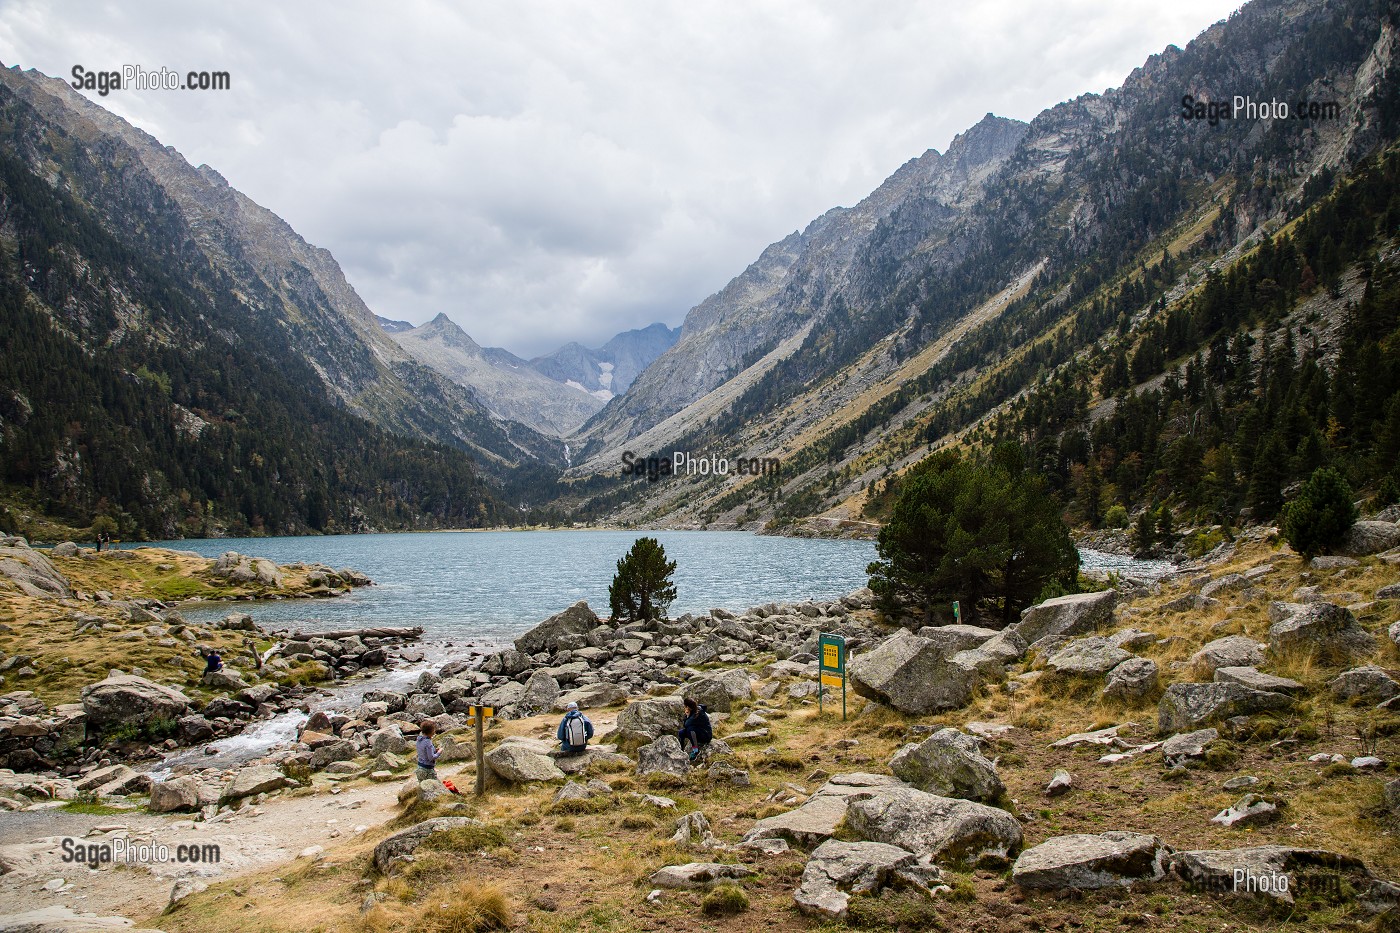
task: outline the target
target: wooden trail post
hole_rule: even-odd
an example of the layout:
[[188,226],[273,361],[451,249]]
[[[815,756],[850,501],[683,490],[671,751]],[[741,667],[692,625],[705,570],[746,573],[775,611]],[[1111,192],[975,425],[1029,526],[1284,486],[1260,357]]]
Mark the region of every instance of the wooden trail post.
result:
[[475,750],[476,772],[475,795],[480,796],[484,795],[485,787],[484,736],[484,720],[494,716],[494,708],[481,706],[470,706],[470,718],[474,722],[475,730]]

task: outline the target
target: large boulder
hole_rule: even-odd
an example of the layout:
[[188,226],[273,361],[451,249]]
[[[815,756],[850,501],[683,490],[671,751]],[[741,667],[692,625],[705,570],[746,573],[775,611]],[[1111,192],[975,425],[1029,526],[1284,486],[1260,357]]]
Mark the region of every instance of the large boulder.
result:
[[1244,667],[1222,667],[1215,670],[1213,678],[1216,682],[1237,684],[1253,690],[1264,691],[1286,694],[1292,696],[1300,695],[1306,692],[1306,686],[1292,679],[1264,673],[1251,666]]
[[951,656],[960,651],[979,647],[998,635],[997,630],[964,624],[941,626],[925,626],[919,629],[918,635],[934,643],[945,656]]
[[81,694],[83,707],[89,722],[100,729],[124,723],[146,723],[156,720],[175,720],[186,714],[190,701],[180,690],[158,684],[143,677],[126,674],[113,674],[102,681],[84,687]]
[[1333,852],[1273,845],[1221,850],[1176,851],[1170,858],[1170,869],[1194,891],[1218,894],[1261,898],[1290,906],[1294,903],[1293,892],[1297,887],[1296,873],[1314,871],[1329,873],[1366,873],[1365,864],[1357,858]]
[[562,637],[570,635],[584,635],[600,625],[600,621],[584,600],[538,624],[515,640],[515,648],[526,656],[542,652],[554,652],[558,647],[557,642]]
[[1164,762],[1167,767],[1173,767],[1190,759],[1203,758],[1209,744],[1219,739],[1219,732],[1214,727],[1190,732],[1173,735],[1162,743],[1161,748]]
[[1249,689],[1237,683],[1177,683],[1169,686],[1160,701],[1158,712],[1160,733],[1171,733],[1191,731],[1211,723],[1235,717],[1289,709],[1292,704],[1292,699],[1283,694]]
[[1089,890],[1114,887],[1127,887],[1139,881],[1157,882],[1165,876],[1168,851],[1158,837],[1134,832],[1109,831],[1102,834],[1077,834],[1055,837],[1021,853],[1013,866],[1012,880],[1023,888],[1057,890]]
[[1200,676],[1211,676],[1217,668],[1226,667],[1258,666],[1265,661],[1264,645],[1247,636],[1235,635],[1213,640],[1204,646],[1191,657],[1191,663]]
[[200,793],[201,785],[199,779],[190,774],[151,784],[148,809],[154,813],[179,812],[193,812],[200,808]]
[[946,655],[937,643],[905,631],[900,631],[872,651],[858,655],[851,660],[848,671],[853,689],[859,695],[882,702],[906,714],[921,715],[962,707],[971,700],[973,690],[980,681],[976,668],[957,663]]
[[1005,811],[974,802],[929,794],[913,788],[889,788],[865,799],[852,802],[847,808],[846,824],[862,839],[896,845],[936,862],[962,866],[974,866],[983,861],[1004,861],[1015,855],[1023,844],[1020,823]]
[[692,698],[712,712],[729,712],[741,701],[749,699],[753,696],[751,674],[742,668],[708,674],[691,680],[678,691],[678,695]]
[[648,744],[663,735],[674,734],[680,730],[685,718],[682,698],[673,696],[645,699],[629,703],[618,716],[615,736],[620,745]]
[[1345,663],[1350,660],[1368,655],[1376,649],[1376,639],[1362,628],[1350,611],[1334,604],[1325,602],[1303,604],[1275,602],[1270,605],[1269,614],[1272,624],[1269,630],[1270,652],[1276,656],[1300,655],[1313,657],[1325,663]]
[[1379,521],[1358,521],[1351,527],[1340,550],[1343,554],[1357,557],[1371,555],[1385,551],[1400,545],[1400,525],[1391,522]]
[[638,749],[638,759],[636,772],[639,776],[660,773],[683,778],[689,773],[690,761],[676,736],[668,734],[660,737],[651,743]]
[[476,820],[468,817],[440,817],[419,823],[384,839],[374,848],[373,861],[376,869],[382,873],[387,872],[394,861],[410,855],[433,835],[459,828],[485,825]]
[[781,839],[799,848],[809,849],[829,839],[846,815],[848,805],[853,801],[867,798],[886,789],[906,786],[891,776],[857,772],[832,776],[820,789],[801,806],[783,813],[759,820],[743,837],[742,843],[754,843],[760,840]]
[[1103,676],[1123,662],[1133,657],[1131,653],[1115,645],[1110,639],[1098,636],[1076,639],[1052,654],[1046,663],[1047,669],[1055,673],[1067,676],[1092,677]]
[[937,869],[923,864],[911,853],[896,846],[874,842],[847,842],[829,839],[812,852],[795,895],[796,905],[803,913],[836,920],[845,919],[851,894],[874,894],[888,886],[909,885],[926,890],[938,877]]
[[526,689],[525,685],[516,681],[511,681],[484,691],[480,699],[480,704],[492,707],[499,710],[505,707],[512,707],[524,697]]
[[1155,694],[1159,687],[1159,670],[1157,664],[1151,659],[1139,657],[1131,657],[1117,665],[1108,673],[1105,687],[1102,692],[1104,698],[1129,703],[1141,701]]
[[943,728],[920,743],[911,743],[898,750],[889,763],[894,775],[920,790],[947,797],[984,801],[998,799],[1006,790],[992,762],[981,753],[978,743],[973,737],[952,728]]
[[1361,702],[1376,706],[1400,694],[1400,684],[1385,670],[1377,666],[1369,665],[1351,669],[1341,673],[1329,683],[1329,690],[1335,699],[1345,702]]
[[562,694],[555,702],[554,707],[555,712],[563,712],[569,703],[576,703],[580,709],[586,709],[610,706],[626,701],[629,691],[618,685],[607,681],[582,686]]
[[565,779],[564,774],[547,753],[522,744],[505,742],[486,754],[485,761],[492,771],[504,781],[517,784]]
[[1074,594],[1047,600],[1022,612],[1020,620],[1012,626],[1018,636],[1028,645],[1050,635],[1076,635],[1090,633],[1109,622],[1117,599],[1116,590],[1107,590],[1099,592]]
[[561,693],[559,683],[554,677],[542,670],[533,673],[526,682],[524,693],[516,703],[517,711],[523,715],[531,715],[552,710]]
[[54,599],[71,598],[73,594],[70,583],[53,565],[47,556],[22,544],[21,539],[14,539],[15,545],[0,546],[0,577],[14,584],[27,596],[43,599]]
[[274,791],[293,785],[293,781],[272,765],[257,765],[243,768],[235,773],[232,780],[223,788],[219,799],[221,804],[228,803],[250,796]]

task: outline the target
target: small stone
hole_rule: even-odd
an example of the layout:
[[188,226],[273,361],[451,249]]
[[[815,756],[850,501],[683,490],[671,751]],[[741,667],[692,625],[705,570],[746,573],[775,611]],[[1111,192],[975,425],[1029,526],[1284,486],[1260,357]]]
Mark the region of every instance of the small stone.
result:
[[1045,790],[1047,796],[1054,797],[1062,795],[1072,789],[1073,783],[1072,775],[1066,770],[1060,769],[1055,771]]

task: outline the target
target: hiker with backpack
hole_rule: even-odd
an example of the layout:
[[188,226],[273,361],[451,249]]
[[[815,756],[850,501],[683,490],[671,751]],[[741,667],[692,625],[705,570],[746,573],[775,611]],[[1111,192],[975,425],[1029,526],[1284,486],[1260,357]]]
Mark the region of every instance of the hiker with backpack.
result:
[[579,710],[577,702],[569,702],[566,707],[566,713],[558,727],[557,737],[561,743],[562,751],[566,753],[585,751],[588,742],[594,735],[594,726]]
[[705,706],[690,697],[685,697],[683,701],[686,714],[685,721],[677,735],[684,750],[689,744],[688,756],[693,762],[702,750],[709,745],[713,738],[712,726]]

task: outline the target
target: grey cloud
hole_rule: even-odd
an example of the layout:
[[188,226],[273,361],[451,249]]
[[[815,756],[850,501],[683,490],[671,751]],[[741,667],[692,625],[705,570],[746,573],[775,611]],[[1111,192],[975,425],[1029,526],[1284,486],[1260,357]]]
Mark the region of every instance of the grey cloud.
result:
[[229,70],[235,86],[225,93],[121,92],[99,101],[223,176],[339,258],[351,282],[379,314],[420,322],[445,311],[480,341],[532,356],[572,339],[597,345],[619,330],[660,320],[677,324],[686,310],[740,271],[767,245],[837,204],[853,204],[905,160],[946,143],[989,111],[1025,119],[1061,99],[1110,86],[1167,43],[1182,44],[1236,6],[1236,0],[1186,0],[1169,8],[1143,1],[1067,0],[1053,5],[1020,0],[960,5],[905,0],[878,4],[776,0],[771,3],[652,4],[628,0],[510,4],[471,2],[244,4],[198,9],[187,3],[9,1],[0,12],[0,60],[66,78],[73,63]]

